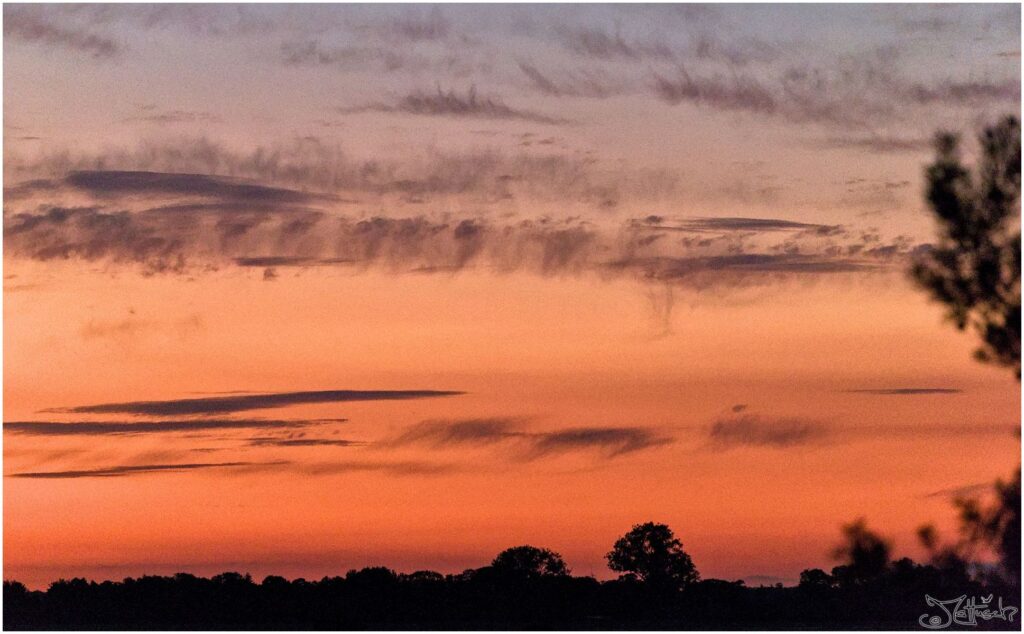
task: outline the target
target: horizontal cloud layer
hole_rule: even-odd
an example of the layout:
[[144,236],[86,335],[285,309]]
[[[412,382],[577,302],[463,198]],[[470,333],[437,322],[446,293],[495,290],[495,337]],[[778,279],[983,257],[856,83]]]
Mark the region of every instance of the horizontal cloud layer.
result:
[[152,422],[132,421],[114,421],[96,422],[88,421],[66,422],[42,421],[12,421],[3,423],[3,433],[10,434],[37,436],[73,436],[128,435],[192,432],[241,429],[293,429],[328,423],[343,422],[347,419],[279,420],[251,419],[192,419],[188,420],[168,420]]
[[191,471],[204,469],[247,468],[252,467],[256,468],[284,463],[224,462],[220,463],[195,463],[133,465],[81,470],[70,470],[46,472],[27,472],[10,474],[5,477],[37,479],[62,479],[108,477],[122,477],[131,475]]
[[178,399],[161,401],[138,401],[89,405],[47,410],[53,412],[92,414],[121,413],[146,416],[168,416],[218,414],[263,409],[286,407],[294,405],[362,401],[404,400],[459,395],[463,392],[430,390],[323,390],[239,395],[199,398]]

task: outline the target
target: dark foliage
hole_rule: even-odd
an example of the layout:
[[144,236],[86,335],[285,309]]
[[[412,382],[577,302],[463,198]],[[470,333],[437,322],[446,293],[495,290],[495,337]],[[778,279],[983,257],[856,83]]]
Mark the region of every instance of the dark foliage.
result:
[[[799,587],[745,587],[742,582],[711,580],[693,582],[685,590],[659,591],[633,577],[601,583],[592,578],[563,575],[512,576],[490,566],[450,576],[427,571],[401,575],[384,568],[369,568],[315,581],[269,576],[258,584],[248,576],[228,572],[208,579],[185,574],[97,583],[79,579],[55,581],[46,592],[30,591],[17,582],[4,582],[4,628],[8,630],[39,629],[609,629],[917,629],[919,617],[930,609],[924,603],[925,594],[946,599],[966,593],[981,596],[996,593],[1008,604],[1021,605],[1008,589],[944,575],[937,567],[918,565],[905,559],[893,563],[873,579],[851,583],[820,570],[804,571]],[[1012,624],[996,621],[979,623],[981,627],[1019,629],[1019,620]]]
[[970,325],[979,333],[982,343],[976,354],[979,359],[1009,367],[1020,377],[1021,314],[1020,283],[1021,257],[1020,212],[1021,162],[1020,122],[1014,115],[983,131],[979,139],[981,154],[974,174],[961,163],[957,136],[948,133],[940,134],[936,141],[937,159],[926,171],[928,201],[940,224],[940,241],[921,256],[912,272],[918,282],[947,307],[949,316],[960,330]]
[[682,589],[700,579],[699,574],[690,557],[682,548],[682,544],[667,525],[649,522],[644,524],[635,525],[630,531],[616,542],[612,551],[606,555],[609,568],[614,571],[624,573],[626,577],[635,577],[651,586],[668,589]]

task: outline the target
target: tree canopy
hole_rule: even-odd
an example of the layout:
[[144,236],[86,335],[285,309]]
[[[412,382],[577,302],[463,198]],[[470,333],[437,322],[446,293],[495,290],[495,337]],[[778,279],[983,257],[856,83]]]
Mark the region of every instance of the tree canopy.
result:
[[985,129],[979,138],[980,155],[973,172],[962,163],[959,138],[953,133],[941,133],[936,138],[936,158],[926,171],[928,202],[940,224],[939,241],[919,257],[912,270],[915,279],[936,299],[946,305],[948,315],[959,329],[972,328],[981,336],[981,347],[975,352],[978,359],[1011,368],[1020,380],[1021,305],[1020,299],[1021,242],[1020,229],[1021,146],[1020,123],[1016,116],[1008,116],[1001,122]]
[[682,588],[699,580],[699,574],[689,555],[684,550],[681,542],[667,525],[648,522],[636,525],[615,543],[613,549],[606,556],[609,568],[615,571],[631,575],[649,584]]

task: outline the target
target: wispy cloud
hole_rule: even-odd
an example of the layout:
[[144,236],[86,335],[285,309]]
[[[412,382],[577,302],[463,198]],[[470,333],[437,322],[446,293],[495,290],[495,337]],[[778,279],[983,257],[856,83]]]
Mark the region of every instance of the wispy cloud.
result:
[[91,32],[76,25],[67,25],[54,21],[51,15],[39,11],[30,5],[4,5],[3,33],[5,38],[49,46],[86,54],[97,59],[109,59],[121,54],[122,48],[117,41],[99,34]]
[[924,137],[908,137],[877,135],[864,136],[860,135],[849,135],[845,136],[832,136],[812,142],[815,147],[844,150],[852,149],[881,154],[910,153],[927,151],[931,146],[931,140]]
[[777,98],[757,80],[749,76],[735,75],[728,77],[720,75],[700,76],[689,72],[681,66],[675,77],[659,75],[654,75],[654,94],[663,101],[670,104],[677,104],[685,102],[725,110],[739,110],[765,114],[772,114],[778,109]]
[[614,457],[672,443],[674,439],[659,435],[649,429],[637,427],[578,427],[531,435],[530,457],[536,457],[585,450],[598,450],[608,457]]
[[222,123],[222,118],[210,112],[175,109],[171,110],[156,112],[147,112],[125,119],[126,122],[139,122],[163,125],[189,123],[187,124],[204,123]]
[[549,72],[543,72],[533,64],[521,61],[518,64],[520,70],[530,81],[532,87],[542,94],[555,97],[568,97],[605,98],[624,93],[629,90],[629,83],[617,78],[613,78],[602,72],[586,70],[553,74]]
[[321,446],[325,447],[329,446],[342,447],[361,446],[366,444],[366,442],[341,439],[309,438],[288,438],[266,437],[249,438],[247,443],[251,446],[264,447],[268,446],[275,447],[317,447]]
[[[617,230],[605,223],[604,227],[576,218],[497,222],[485,216],[443,219],[425,215],[401,217],[352,217],[291,210],[252,212],[219,205],[213,209],[178,210],[162,207],[136,212],[109,212],[97,207],[52,207],[36,213],[7,213],[3,243],[8,254],[37,260],[76,259],[140,265],[148,272],[197,272],[221,265],[262,268],[327,266],[378,267],[395,272],[455,272],[474,267],[503,272],[522,271],[545,275],[570,274],[628,275],[694,287],[764,283],[780,276],[825,275],[889,270],[911,255],[917,245],[907,241],[867,243],[838,226],[752,218],[697,219],[670,225],[650,218],[642,222],[629,220]],[[675,231],[722,234],[699,239],[659,240],[659,236]],[[746,239],[758,235],[760,243]]]
[[435,448],[466,446],[488,446],[507,442],[520,450],[513,455],[522,460],[531,460],[551,455],[582,451],[596,451],[610,458],[671,443],[672,439],[643,427],[602,427],[596,426],[565,428],[547,431],[530,431],[525,428],[524,419],[510,418],[490,418],[486,419],[442,420],[423,421],[383,444],[390,446],[420,445]]
[[822,235],[834,235],[840,233],[843,228],[839,225],[828,225],[795,221],[773,218],[725,217],[709,217],[687,218],[669,224],[665,224],[665,219],[657,216],[652,216],[635,222],[634,226],[641,229],[672,231],[709,232],[747,231],[758,232],[793,231],[807,231]]
[[637,61],[643,59],[670,59],[674,56],[670,47],[662,42],[651,40],[629,40],[618,31],[610,32],[594,27],[589,28],[563,28],[559,30],[560,38],[567,49],[585,58],[604,60],[623,59]]
[[450,396],[464,393],[456,391],[421,390],[324,390],[240,395],[200,398],[179,399],[160,401],[139,401],[90,405],[45,410],[51,412],[98,414],[121,413],[146,416],[171,416],[217,414],[284,407],[305,404],[370,401],[404,400]]
[[849,393],[855,393],[879,395],[906,396],[937,394],[956,394],[964,392],[958,388],[938,387],[903,387],[899,388],[883,388],[857,389],[845,390]]
[[707,430],[707,438],[712,448],[723,449],[745,446],[783,448],[801,446],[820,441],[829,434],[825,425],[818,421],[796,418],[768,418],[755,415],[744,415],[736,417],[723,419],[714,422]]
[[101,195],[118,194],[163,194],[213,198],[230,201],[251,203],[255,202],[274,203],[303,203],[324,199],[328,197],[288,189],[235,181],[225,178],[202,174],[165,173],[142,171],[72,171],[64,180],[73,187]]
[[482,445],[491,444],[524,436],[520,429],[524,420],[512,418],[479,418],[475,419],[424,421],[409,428],[386,444],[394,446],[420,444],[438,448],[461,445]]
[[58,479],[123,477],[127,476],[160,473],[169,473],[210,469],[240,468],[248,469],[281,465],[287,463],[279,462],[223,462],[219,463],[202,463],[156,464],[119,466],[84,470],[72,470],[41,472],[26,472],[9,474],[5,477],[37,479]]
[[80,436],[156,434],[241,429],[294,429],[324,424],[345,422],[346,419],[276,420],[258,419],[190,419],[186,420],[141,421],[112,421],[98,422],[88,421],[66,422],[42,421],[12,421],[3,423],[3,433],[8,434],[35,436]]
[[985,483],[977,483],[946,488],[933,491],[922,496],[924,498],[946,498],[955,499],[973,496],[992,489],[992,483],[987,482]]
[[518,120],[553,125],[569,123],[568,120],[508,106],[497,96],[479,96],[474,85],[463,95],[452,89],[444,92],[439,86],[435,92],[417,91],[408,94],[391,104],[380,103],[341,109],[347,113],[372,112],[400,113],[416,115]]

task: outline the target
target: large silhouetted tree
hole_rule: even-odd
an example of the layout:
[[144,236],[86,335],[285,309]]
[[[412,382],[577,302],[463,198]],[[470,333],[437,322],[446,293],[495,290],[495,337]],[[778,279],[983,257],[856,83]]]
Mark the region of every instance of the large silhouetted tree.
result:
[[560,555],[548,549],[525,545],[506,549],[497,555],[491,564],[492,568],[512,575],[531,578],[549,576],[565,576],[569,574],[570,570]]
[[682,544],[667,525],[649,522],[644,524],[636,525],[615,543],[613,550],[606,555],[609,568],[614,571],[632,575],[649,584],[659,586],[682,588],[699,580],[699,574],[689,555],[683,549]]
[[[976,354],[979,359],[1011,368],[1020,381],[1021,312],[1020,291],[1021,253],[1020,216],[1021,160],[1020,120],[1012,115],[985,129],[979,138],[980,155],[973,173],[962,164],[956,134],[940,133],[936,140],[937,157],[927,169],[927,198],[940,223],[940,242],[914,264],[914,277],[938,299],[947,305],[949,315],[960,329],[972,326],[980,335],[982,344]],[[986,506],[976,499],[957,499],[961,523],[961,540],[950,546],[939,546],[934,528],[925,525],[919,533],[922,541],[932,554],[933,562],[943,568],[969,571],[978,546],[986,546],[1000,557],[1000,575],[1012,584],[1019,584],[1021,547],[1020,519],[1021,499],[1019,467],[1013,480],[995,483],[995,501]]]
[[982,344],[975,354],[979,359],[1009,367],[1020,377],[1021,312],[1020,291],[1021,247],[1020,226],[1021,147],[1020,122],[1015,116],[1010,116],[980,134],[980,154],[973,173],[961,161],[958,137],[950,132],[937,135],[935,161],[927,169],[927,199],[940,224],[940,240],[914,264],[913,273],[918,282],[947,307],[949,316],[960,330],[970,326],[979,332]]

